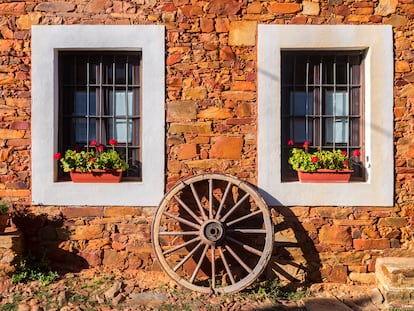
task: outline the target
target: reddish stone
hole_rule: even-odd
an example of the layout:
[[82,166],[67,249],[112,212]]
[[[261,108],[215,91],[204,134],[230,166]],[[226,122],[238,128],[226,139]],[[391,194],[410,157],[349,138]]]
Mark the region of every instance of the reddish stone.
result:
[[189,159],[195,158],[197,155],[197,149],[195,144],[184,144],[178,146],[177,154],[177,158],[178,160]]
[[347,281],[347,267],[343,265],[336,265],[334,266],[330,266],[324,267],[321,271],[322,277],[324,281],[336,283],[346,283]]
[[24,14],[25,12],[25,3],[23,2],[11,2],[13,3],[8,3],[0,4],[0,11],[3,16],[8,15],[17,15]]
[[208,33],[213,31],[214,29],[214,23],[212,19],[208,18],[200,18],[200,27],[202,31],[202,32],[206,32]]
[[102,264],[102,261],[100,257],[101,255],[101,251],[90,251],[84,250],[80,252],[77,254],[81,257],[86,260],[86,261],[90,267],[96,267]]
[[210,153],[210,158],[225,159],[241,159],[241,153],[243,145],[243,139],[238,137],[231,137],[221,136],[216,139],[212,146]]
[[167,57],[166,64],[170,66],[172,65],[180,62],[184,56],[184,54],[180,53],[176,53]]
[[61,211],[63,216],[68,219],[70,219],[80,217],[102,217],[103,215],[103,208],[101,207],[62,207]]
[[351,11],[350,10],[347,6],[343,5],[336,7],[335,8],[335,14],[343,16],[347,16],[350,15]]
[[229,25],[230,23],[228,19],[226,18],[217,18],[215,21],[215,28],[216,32],[221,33],[228,32],[229,30]]
[[225,61],[232,61],[236,59],[236,57],[231,47],[227,46],[225,46],[220,49],[220,60]]
[[35,9],[36,11],[55,12],[61,12],[59,13],[66,12],[70,12],[75,10],[75,5],[71,3],[67,2],[43,2],[39,4],[38,4]]
[[163,12],[176,12],[177,10],[176,6],[172,3],[167,3],[165,4],[164,4],[158,7],[157,10]]
[[271,3],[268,7],[268,11],[275,14],[287,14],[296,13],[300,11],[301,9],[301,5],[297,3]]
[[255,120],[255,118],[231,118],[226,120],[226,124],[231,125],[237,125],[250,124],[254,122]]
[[356,250],[362,250],[381,249],[386,249],[390,247],[390,243],[389,239],[354,239],[353,242],[355,251]]
[[30,122],[26,121],[18,120],[14,120],[16,121],[13,121],[10,127],[12,129],[21,130],[25,130],[30,129]]
[[215,14],[218,16],[229,16],[237,14],[237,13],[240,9],[242,5],[242,3],[232,0],[222,1],[224,0],[212,0],[210,3],[208,10],[209,13]]
[[188,5],[180,8],[181,12],[186,16],[199,16],[203,15],[203,11],[201,7],[197,6]]
[[125,264],[125,260],[127,259],[127,252],[118,252],[114,250],[106,249],[104,251],[103,261],[103,265],[113,268],[124,268]]
[[291,24],[306,24],[307,22],[307,17],[305,16],[296,16],[291,19]]

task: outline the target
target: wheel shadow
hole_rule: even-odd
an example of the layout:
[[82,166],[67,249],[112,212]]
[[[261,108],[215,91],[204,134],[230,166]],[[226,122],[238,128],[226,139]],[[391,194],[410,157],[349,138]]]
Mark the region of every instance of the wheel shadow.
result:
[[25,206],[15,208],[16,212],[12,216],[14,227],[23,234],[23,257],[28,255],[40,260],[46,260],[50,268],[62,274],[69,272],[77,272],[89,267],[87,261],[76,253],[76,251],[70,244],[70,233],[66,226],[65,220],[63,216],[53,216],[46,214],[35,214],[29,211]]
[[314,242],[297,217],[290,208],[283,206],[270,207],[272,220],[274,224],[274,230],[275,238],[272,256],[266,271],[266,278],[278,278],[287,289],[292,290],[308,287],[312,283],[318,283],[322,281],[321,270],[321,263],[319,255],[315,247]]

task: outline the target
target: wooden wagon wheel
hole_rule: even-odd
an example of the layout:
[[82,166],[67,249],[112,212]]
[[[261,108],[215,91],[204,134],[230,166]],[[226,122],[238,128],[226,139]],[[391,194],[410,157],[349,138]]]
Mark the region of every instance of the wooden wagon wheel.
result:
[[155,214],[152,226],[152,241],[155,254],[163,270],[174,280],[179,284],[191,290],[206,293],[227,293],[239,291],[250,285],[263,272],[271,256],[273,245],[273,229],[267,205],[255,189],[249,184],[229,175],[217,174],[204,174],[190,177],[180,182],[167,192]]

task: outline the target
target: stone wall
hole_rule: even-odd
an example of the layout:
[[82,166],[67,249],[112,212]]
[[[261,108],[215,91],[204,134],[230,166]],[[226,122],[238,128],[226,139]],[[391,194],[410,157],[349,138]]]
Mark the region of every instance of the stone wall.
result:
[[0,198],[7,198],[26,212],[14,221],[26,234],[27,245],[38,251],[46,250],[54,262],[74,268],[103,265],[116,268],[159,269],[152,259],[150,237],[150,222],[155,209],[144,207],[74,207],[30,206],[31,174],[30,164],[31,64],[31,24],[158,24],[166,26],[166,157],[166,190],[183,176],[209,171],[225,172],[256,184],[257,178],[256,160],[257,146],[257,76],[256,27],[258,23],[277,24],[391,24],[394,32],[395,78],[394,86],[395,148],[395,207],[294,207],[272,208],[276,231],[275,249],[269,274],[273,271],[286,272],[301,282],[305,279],[344,282],[371,282],[376,258],[382,256],[412,256],[414,247],[414,14],[414,5],[411,0],[383,0],[365,1],[343,0],[289,1],[217,0],[205,1],[117,0],[21,1],[5,0],[0,6]]

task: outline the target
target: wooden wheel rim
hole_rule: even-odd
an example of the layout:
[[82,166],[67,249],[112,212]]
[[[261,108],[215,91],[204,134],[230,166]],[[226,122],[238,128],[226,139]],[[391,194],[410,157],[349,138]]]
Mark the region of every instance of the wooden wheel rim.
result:
[[[266,267],[270,259],[273,246],[273,227],[267,205],[258,192],[249,184],[229,175],[211,173],[193,176],[181,181],[166,193],[155,214],[152,226],[152,240],[154,251],[162,269],[177,283],[191,290],[206,293],[229,293],[239,291],[245,288],[257,279]],[[194,270],[189,273],[184,273],[185,267],[189,262],[194,262],[195,266]],[[173,231],[170,227],[171,223],[180,224],[179,230]],[[206,190],[200,194],[196,187],[201,187]],[[192,194],[188,197],[183,196],[184,192]],[[223,196],[217,198],[217,191]],[[250,243],[244,243],[245,237]],[[175,209],[177,214],[170,212]],[[208,267],[205,272],[202,267]]]

